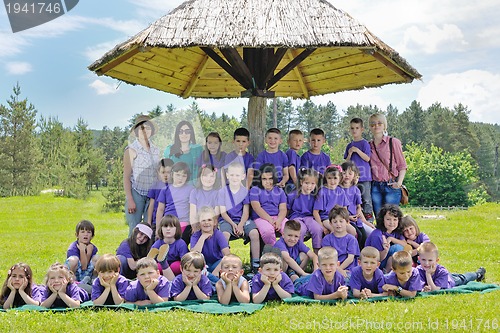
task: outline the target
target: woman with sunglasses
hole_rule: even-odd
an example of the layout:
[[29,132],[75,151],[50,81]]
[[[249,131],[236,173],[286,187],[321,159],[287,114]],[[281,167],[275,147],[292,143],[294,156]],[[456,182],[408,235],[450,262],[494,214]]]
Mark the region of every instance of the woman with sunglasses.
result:
[[406,172],[407,166],[402,150],[402,145],[400,140],[389,136],[387,130],[387,120],[384,114],[372,114],[369,119],[369,124],[373,139],[370,143],[371,151],[371,156],[370,163],[372,175],[372,184],[371,193],[374,213],[376,217],[384,204],[394,204],[399,205],[401,198],[401,189]]
[[202,153],[203,151],[203,147],[196,143],[195,133],[192,124],[186,120],[181,120],[176,127],[174,137],[174,143],[166,148],[164,152],[164,157],[172,159],[173,163],[180,162],[184,162],[189,166],[191,178],[189,179],[191,182],[198,173],[198,166],[196,162]]

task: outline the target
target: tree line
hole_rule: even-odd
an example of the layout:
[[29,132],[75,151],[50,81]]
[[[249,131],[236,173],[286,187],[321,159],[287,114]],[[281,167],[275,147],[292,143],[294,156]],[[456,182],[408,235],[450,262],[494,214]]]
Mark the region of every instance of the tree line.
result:
[[[424,110],[416,100],[402,112],[390,105],[384,110],[372,105],[356,105],[339,112],[334,104],[317,105],[308,99],[299,105],[293,105],[291,99],[277,99],[268,101],[267,127],[278,127],[283,133],[283,150],[287,149],[286,134],[289,130],[300,129],[307,135],[312,128],[321,127],[327,135],[327,144],[324,148],[335,163],[342,163],[345,146],[351,140],[348,131],[350,118],[359,117],[366,122],[372,113],[384,113],[388,121],[389,134],[401,139],[409,167],[405,182],[411,193],[410,201],[411,205],[467,206],[491,200],[498,201],[500,197],[498,174],[498,147],[500,139],[500,125],[477,123],[469,121],[470,110],[462,104],[449,108],[436,103]],[[122,164],[123,149],[128,142],[129,130],[138,114],[132,116],[127,127],[103,128],[99,130],[90,129],[84,119],[79,119],[74,127],[66,127],[55,117],[37,117],[37,109],[25,98],[21,99],[21,88],[17,83],[6,105],[0,104],[0,196],[35,195],[44,189],[58,189],[57,194],[72,197],[85,198],[91,190],[103,187],[107,209],[118,210],[123,207]],[[241,119],[225,114],[208,114],[194,102],[186,110],[177,110],[174,105],[156,106],[143,112],[154,118],[162,116],[176,118],[185,116],[198,117],[203,133],[218,132],[229,150],[235,128],[247,126],[246,108],[242,110]],[[369,130],[366,124],[365,138],[369,140]],[[308,150],[305,143],[303,150]]]

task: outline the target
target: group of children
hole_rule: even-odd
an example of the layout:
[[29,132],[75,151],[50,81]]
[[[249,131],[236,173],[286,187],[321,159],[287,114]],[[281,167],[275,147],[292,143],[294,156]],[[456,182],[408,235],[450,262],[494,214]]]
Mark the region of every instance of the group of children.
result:
[[[113,255],[97,256],[98,248],[91,243],[95,229],[90,221],[81,221],[76,228],[76,241],[69,246],[65,265],[56,263],[48,270],[43,287],[33,284],[31,269],[25,264],[16,264],[9,271],[0,296],[4,309],[29,304],[50,307],[77,307],[82,302],[90,299],[96,304],[117,304],[128,302],[142,305],[174,300],[209,299],[215,291],[219,302],[226,304],[233,301],[244,303],[288,298],[294,293],[319,299],[345,299],[350,295],[359,298],[387,295],[415,296],[416,292],[444,288],[484,278],[485,268],[463,275],[451,275],[440,265],[437,248],[418,227],[414,219],[404,216],[397,205],[384,205],[378,214],[375,227],[371,220],[371,212],[363,211],[362,193],[357,185],[362,177],[360,170],[366,170],[366,155],[357,142],[363,140],[357,119],[350,123],[355,145],[346,149],[346,163],[332,166],[329,156],[321,151],[326,136],[320,128],[310,131],[310,150],[299,156],[304,140],[303,134],[296,130],[289,132],[288,142],[290,149],[286,154],[278,150],[282,140],[280,130],[273,128],[267,131],[265,139],[267,148],[254,159],[246,150],[250,142],[250,133],[242,127],[234,132],[235,150],[227,155],[220,153],[221,137],[212,132],[207,138],[207,148],[201,161],[210,161],[200,165],[194,186],[187,163],[162,159],[158,169],[158,182],[149,192],[148,220],[135,226]],[[242,260],[230,251],[229,240],[243,238],[250,243],[251,273],[244,275]],[[311,237],[312,251],[303,243]]]

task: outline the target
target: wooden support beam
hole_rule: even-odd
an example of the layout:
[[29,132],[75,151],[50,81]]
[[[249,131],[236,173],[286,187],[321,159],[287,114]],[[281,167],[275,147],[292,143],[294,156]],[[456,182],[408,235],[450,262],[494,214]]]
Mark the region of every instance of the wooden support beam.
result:
[[396,65],[381,54],[376,51],[377,50],[371,49],[373,50],[365,50],[364,52],[371,55],[377,60],[396,73],[402,77],[409,83],[413,81],[413,78]]
[[205,55],[193,76],[186,87],[186,88],[182,94],[183,99],[184,98],[188,98],[191,94],[194,88],[198,82],[200,77],[202,76],[207,66],[208,61],[209,57],[208,55]]
[[[301,89],[303,93],[304,98],[309,98],[309,91],[305,84],[302,73],[299,68],[299,66],[295,66],[293,69],[294,72],[296,76]],[[287,49],[287,54],[290,59],[294,59],[294,55],[291,49]]]
[[250,90],[253,86],[248,86],[246,80],[242,77],[240,75],[237,71],[233,69],[233,67],[229,64],[212,49],[207,47],[200,47],[201,49],[230,75],[245,88]]
[[105,74],[110,70],[114,68],[122,63],[126,61],[141,51],[139,47],[135,47],[135,48],[131,50],[125,54],[108,63],[104,66],[98,70],[97,69],[96,74],[100,76]]
[[249,69],[235,48],[221,48],[220,50],[221,52],[235,71],[237,71],[239,74],[251,88],[255,88],[254,83],[253,76]]
[[271,59],[267,63],[266,74],[267,74],[263,81],[267,83],[273,76],[274,72],[282,59],[287,52],[288,49],[284,48],[278,48],[276,52],[273,52],[273,55]]
[[269,80],[267,84],[267,88],[268,90],[282,78],[301,62],[316,50],[317,49],[305,49],[305,50],[291,61],[281,70]]

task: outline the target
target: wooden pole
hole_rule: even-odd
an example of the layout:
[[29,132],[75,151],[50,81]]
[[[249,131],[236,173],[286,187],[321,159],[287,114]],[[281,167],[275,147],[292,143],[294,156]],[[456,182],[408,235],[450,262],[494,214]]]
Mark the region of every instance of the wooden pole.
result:
[[264,148],[264,134],[266,131],[266,120],[267,98],[263,97],[255,96],[250,96],[248,104],[248,111],[247,115],[248,119],[248,128],[249,126],[251,144],[249,150],[249,151],[255,158]]

